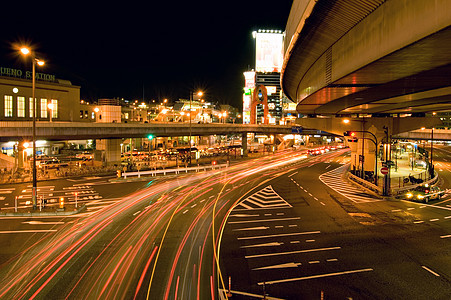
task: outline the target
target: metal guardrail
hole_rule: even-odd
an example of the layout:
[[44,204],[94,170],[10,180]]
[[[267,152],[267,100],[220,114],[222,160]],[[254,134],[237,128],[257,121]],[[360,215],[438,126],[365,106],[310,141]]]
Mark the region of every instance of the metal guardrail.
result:
[[147,175],[156,176],[157,174],[161,174],[165,175],[169,173],[173,173],[177,174],[184,173],[188,173],[189,171],[193,171],[197,172],[202,171],[206,171],[209,169],[214,170],[230,166],[227,162],[226,164],[210,165],[192,167],[180,168],[165,169],[153,170],[142,171],[132,172],[125,172],[121,173],[121,177],[124,177],[124,179],[127,179],[127,177],[136,176],[139,178],[143,175]]

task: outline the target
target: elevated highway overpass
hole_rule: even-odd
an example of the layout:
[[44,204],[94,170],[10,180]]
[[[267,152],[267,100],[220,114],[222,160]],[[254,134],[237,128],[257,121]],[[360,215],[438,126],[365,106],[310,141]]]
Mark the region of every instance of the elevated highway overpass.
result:
[[[250,133],[270,135],[298,133],[306,135],[312,134],[317,135],[322,135],[327,133],[315,130],[304,128],[299,133],[299,126],[293,130],[293,126],[289,125],[280,125],[213,123],[199,124],[195,123],[163,122],[139,123],[112,123],[98,122],[94,123],[78,122],[36,122],[36,140],[80,140],[93,139],[97,140],[96,146],[97,150],[103,150],[105,154],[104,158],[105,162],[113,164],[119,162],[121,155],[120,146],[123,138],[146,138],[150,135],[157,137],[201,136],[237,134],[241,134],[242,138],[242,147],[245,156],[247,153],[247,134]],[[16,140],[23,144],[26,141],[31,141],[33,137],[32,122],[12,122],[0,122],[0,141],[7,141]],[[23,150],[24,147],[18,147]]]
[[[432,118],[432,113],[451,111],[451,0],[426,1],[418,0],[294,0],[285,31],[285,54],[281,77],[281,83],[284,93],[297,104],[297,111],[306,117],[296,120],[299,125],[335,133],[346,131],[360,131],[358,143],[351,143],[353,167],[363,170],[374,170],[375,158],[375,144],[369,140],[370,133],[377,137],[378,142],[389,142],[391,136],[426,127],[431,128],[441,124],[440,118]],[[346,118],[349,123],[342,123]]]
[[285,54],[281,80],[284,93],[291,99],[297,102],[297,111],[305,115],[393,114],[413,114],[451,110],[451,0],[428,1],[420,0],[369,0],[365,1],[351,0],[294,0],[286,27]]
[[[271,135],[272,134],[288,134],[292,133],[292,126],[284,125],[268,125],[252,124],[210,123],[202,124],[192,123],[190,127],[189,123],[167,122],[135,123],[105,123],[99,122],[95,123],[77,122],[36,122],[36,139],[59,140],[107,139],[134,138],[144,138],[151,134],[157,137],[164,137],[187,136],[204,136],[213,135],[240,134],[255,133]],[[32,122],[0,122],[1,141],[7,141],[14,139],[21,139],[25,138],[29,140],[32,138]],[[305,134],[309,134],[309,130],[305,129]],[[311,130],[312,133],[316,134],[317,130]]]

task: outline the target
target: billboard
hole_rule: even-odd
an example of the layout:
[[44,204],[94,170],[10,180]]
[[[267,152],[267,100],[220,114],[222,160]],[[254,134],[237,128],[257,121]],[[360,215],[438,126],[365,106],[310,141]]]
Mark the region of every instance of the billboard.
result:
[[[243,96],[243,124],[249,124],[250,122],[251,101],[251,94],[250,92],[248,93],[244,93]],[[251,91],[250,89],[249,91]]]
[[253,71],[248,71],[243,73],[245,78],[245,88],[250,89],[255,88],[255,72]]
[[283,61],[283,35],[281,31],[275,30],[259,30],[258,32],[254,32],[254,36],[256,40],[256,72],[281,72],[282,65]]

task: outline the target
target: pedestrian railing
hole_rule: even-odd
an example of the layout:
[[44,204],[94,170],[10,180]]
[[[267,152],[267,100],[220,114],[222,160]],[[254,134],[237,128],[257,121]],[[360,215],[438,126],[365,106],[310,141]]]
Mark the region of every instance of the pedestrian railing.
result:
[[214,170],[228,167],[229,165],[227,162],[226,164],[208,165],[204,165],[200,166],[200,165],[193,167],[178,168],[166,169],[161,169],[131,172],[125,172],[121,173],[121,177],[122,177],[127,180],[127,177],[137,176],[139,178],[144,175],[156,176],[160,174],[166,175],[171,173],[176,174],[192,172],[197,172],[210,170]]

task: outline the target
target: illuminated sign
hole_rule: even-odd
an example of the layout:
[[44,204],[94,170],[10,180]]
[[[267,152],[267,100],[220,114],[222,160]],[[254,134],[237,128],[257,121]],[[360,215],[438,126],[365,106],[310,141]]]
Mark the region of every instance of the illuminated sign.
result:
[[267,95],[271,95],[276,93],[277,87],[275,86],[266,86],[267,91]]
[[250,123],[250,119],[251,101],[251,95],[249,94],[243,94],[243,124],[248,124]]
[[259,30],[259,31],[254,33],[256,40],[256,72],[280,72],[281,70],[283,59],[283,34],[278,31]]
[[[20,78],[31,79],[32,77],[32,73],[31,71],[27,71],[23,72],[22,70],[3,67],[0,67],[0,76],[4,76]],[[35,75],[36,80],[40,80],[44,81],[55,82],[56,80],[55,75],[46,74],[44,73],[40,73],[36,72]]]
[[253,71],[243,72],[245,79],[245,88],[249,89],[254,88],[255,88],[255,72]]

